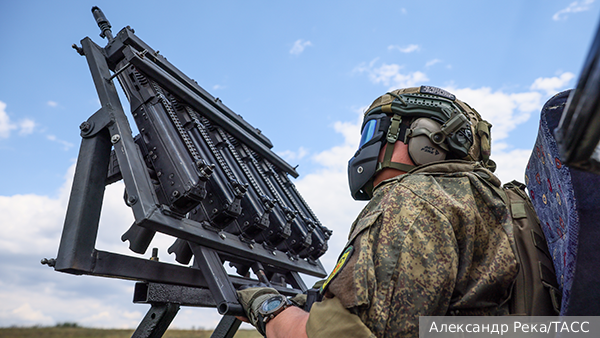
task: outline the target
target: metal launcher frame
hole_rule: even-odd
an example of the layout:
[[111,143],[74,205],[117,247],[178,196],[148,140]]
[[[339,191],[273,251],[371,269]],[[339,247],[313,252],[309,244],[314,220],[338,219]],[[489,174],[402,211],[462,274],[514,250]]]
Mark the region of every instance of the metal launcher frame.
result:
[[[233,316],[244,314],[237,299],[236,289],[245,285],[268,283],[283,294],[292,295],[308,290],[298,273],[324,277],[326,273],[318,258],[325,253],[331,231],[322,226],[287,176],[299,176],[294,169],[269,149],[273,146],[267,138],[203,89],[136,36],[131,28],[125,27],[113,38],[109,23],[98,7],[91,10],[108,44],[103,49],[86,36],[75,49],[86,57],[102,107],[80,126],[82,139],[75,175],[57,258],[50,263],[60,272],[137,280],[133,301],[153,305],[132,337],[161,337],[181,306],[216,307],[224,316],[212,337],[232,337],[241,323]],[[95,246],[105,186],[122,179],[125,185],[125,202],[133,211],[135,222],[122,238],[134,252],[144,254],[157,231],[176,238],[168,253],[175,253],[179,265],[96,250]],[[119,81],[131,105],[131,112],[141,134],[134,137],[118,96],[113,79]],[[223,265],[226,261],[237,269],[238,276],[229,275]],[[248,277],[251,268],[259,280]]]
[[587,55],[575,89],[571,92],[560,121],[559,125],[554,132],[557,142],[562,162],[573,168],[594,173],[600,175],[600,95],[597,95],[600,91],[600,25],[597,26],[595,35]]

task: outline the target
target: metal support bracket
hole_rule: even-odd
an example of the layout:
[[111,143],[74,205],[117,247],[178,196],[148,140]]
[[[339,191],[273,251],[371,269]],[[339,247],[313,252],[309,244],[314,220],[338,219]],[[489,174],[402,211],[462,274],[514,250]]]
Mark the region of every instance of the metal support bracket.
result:
[[213,332],[210,338],[233,338],[238,329],[241,324],[240,320],[233,316],[226,315],[223,316],[218,325]]
[[230,281],[224,268],[223,263],[217,252],[212,249],[192,243],[190,243],[191,249],[194,254],[195,260],[195,267],[200,269],[204,272],[213,277],[207,280],[210,290],[217,305],[217,309],[219,313],[224,315],[245,316],[243,308],[238,302],[236,290]]
[[168,303],[154,303],[140,324],[133,334],[131,338],[159,338],[163,336],[179,310],[180,306],[178,304]]

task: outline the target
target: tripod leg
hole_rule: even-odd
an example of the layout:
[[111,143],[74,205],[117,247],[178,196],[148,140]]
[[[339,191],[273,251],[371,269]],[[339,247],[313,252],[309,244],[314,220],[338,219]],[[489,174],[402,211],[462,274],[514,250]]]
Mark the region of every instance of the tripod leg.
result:
[[224,315],[218,325],[212,333],[211,338],[232,338],[235,334],[241,324],[240,320],[233,316]]
[[179,305],[170,303],[154,303],[132,336],[132,338],[161,338],[173,320],[179,309]]

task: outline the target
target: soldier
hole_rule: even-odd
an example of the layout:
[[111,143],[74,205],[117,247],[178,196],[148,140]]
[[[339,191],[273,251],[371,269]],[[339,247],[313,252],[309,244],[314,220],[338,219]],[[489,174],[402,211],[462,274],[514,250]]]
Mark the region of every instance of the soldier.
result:
[[314,304],[309,313],[304,311],[270,288],[251,288],[237,292],[250,322],[269,337],[418,337],[418,316],[471,315],[509,315],[508,301],[511,287],[518,270],[514,249],[511,217],[502,199],[494,190],[501,184],[493,174],[496,165],[490,158],[490,126],[475,110],[446,91],[429,85],[392,91],[376,99],[365,113],[358,150],[348,164],[349,185],[353,199],[370,200],[351,227],[348,241],[335,269],[321,287],[322,301]]

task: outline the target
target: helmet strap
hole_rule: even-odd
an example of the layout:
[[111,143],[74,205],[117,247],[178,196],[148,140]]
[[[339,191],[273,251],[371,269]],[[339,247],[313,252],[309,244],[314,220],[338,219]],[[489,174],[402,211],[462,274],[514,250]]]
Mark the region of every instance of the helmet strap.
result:
[[491,124],[484,120],[480,120],[476,126],[477,133],[480,138],[480,152],[482,160],[486,165],[489,160],[491,149],[491,145],[490,134]]
[[396,141],[400,140],[406,143],[406,138],[407,130],[409,129],[406,123],[402,123],[402,119],[400,115],[396,114],[391,118],[391,123],[386,136],[387,146],[384,155],[383,162],[377,162],[376,174],[382,170],[386,168],[390,168],[395,169],[406,172],[412,170],[415,166],[403,163],[396,162],[392,162],[392,157],[394,150]]

